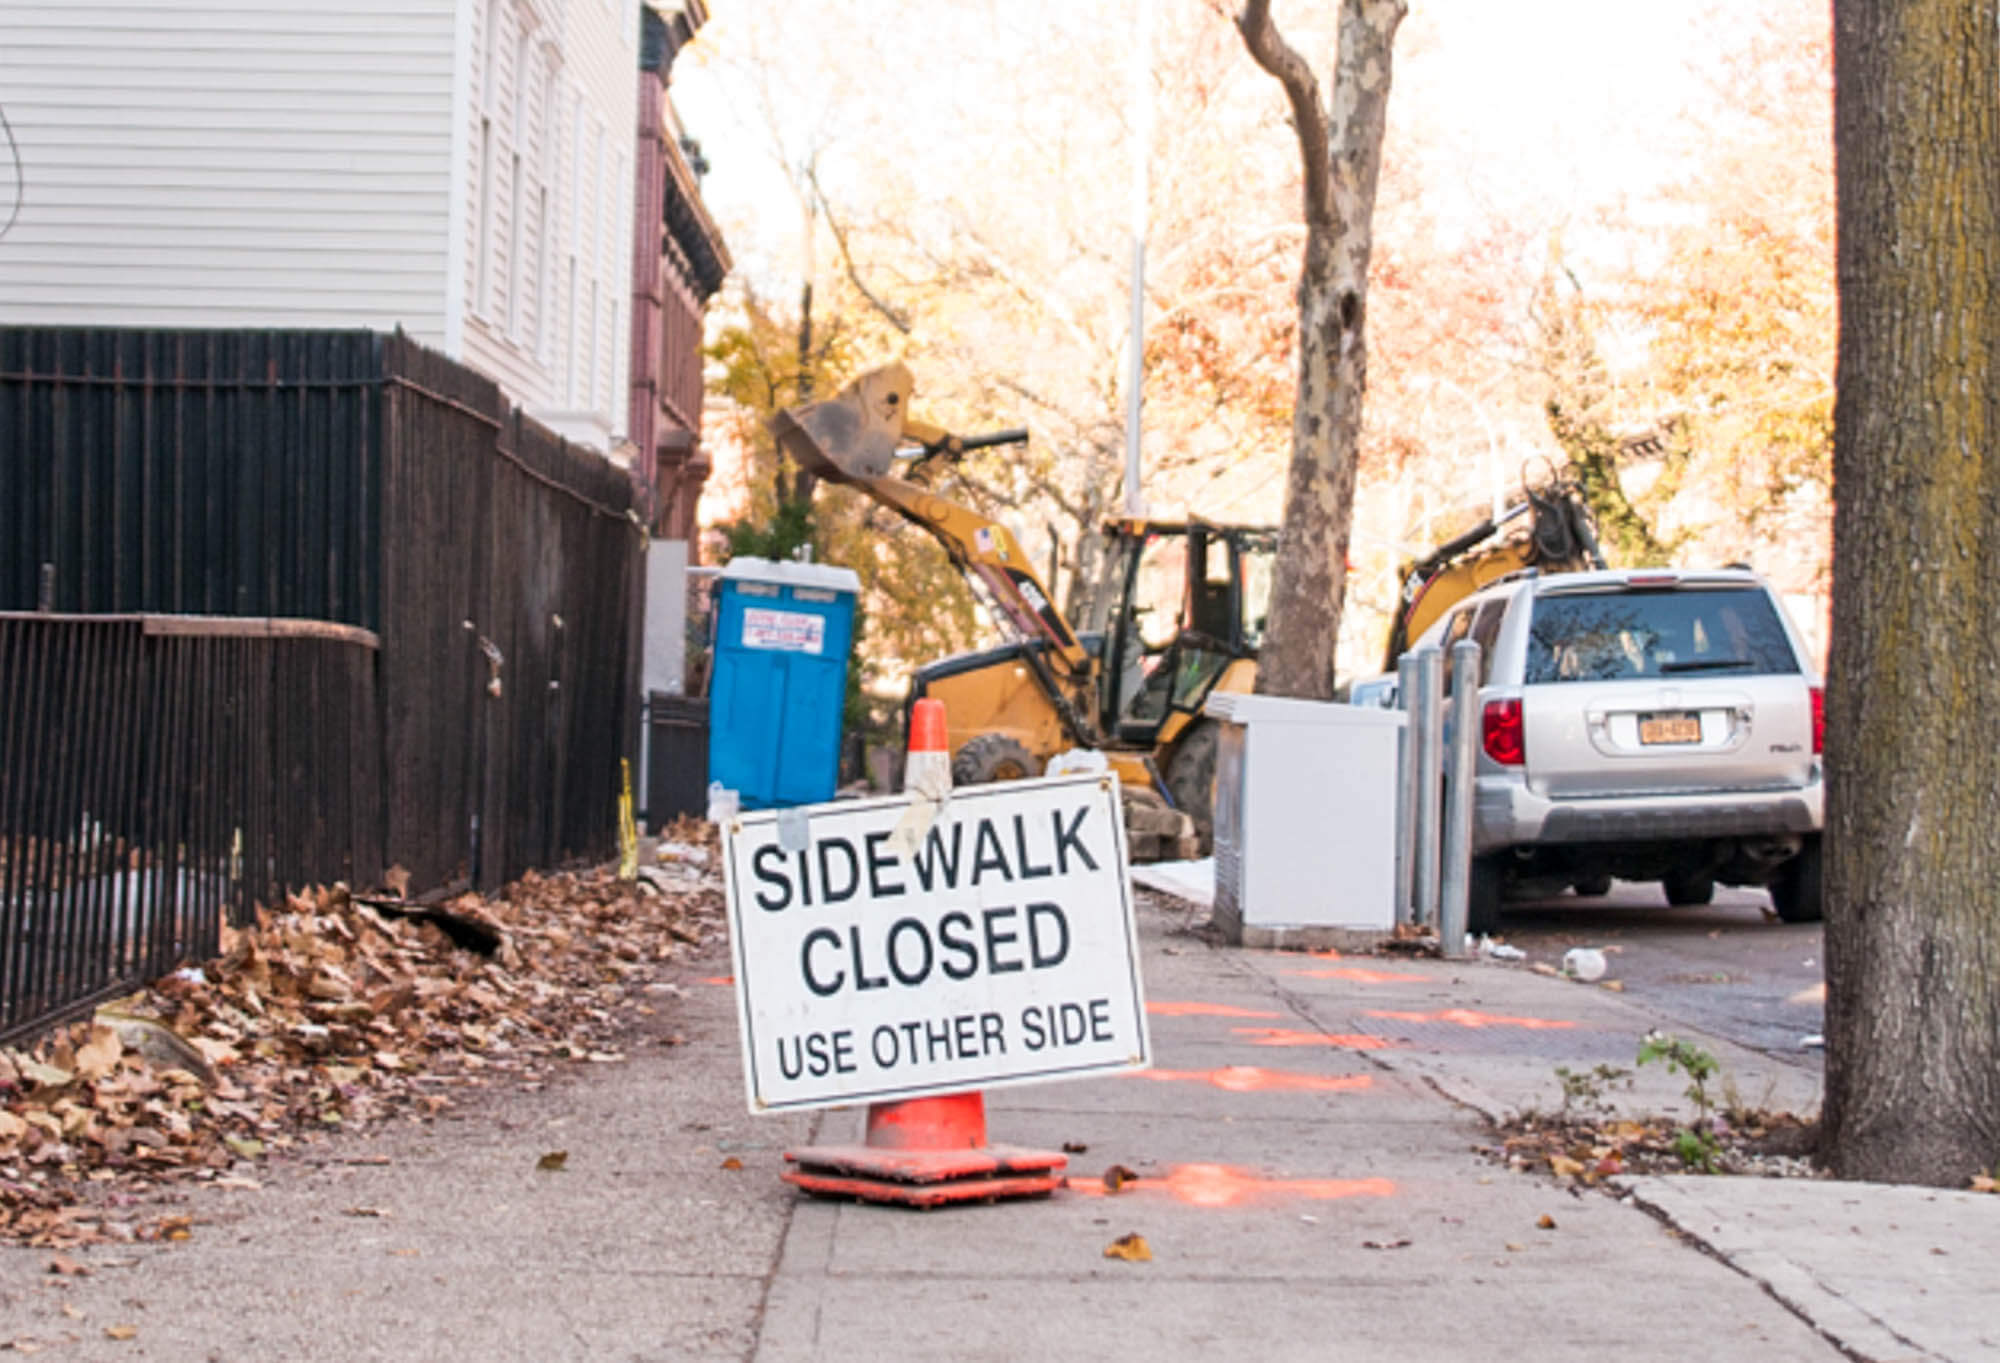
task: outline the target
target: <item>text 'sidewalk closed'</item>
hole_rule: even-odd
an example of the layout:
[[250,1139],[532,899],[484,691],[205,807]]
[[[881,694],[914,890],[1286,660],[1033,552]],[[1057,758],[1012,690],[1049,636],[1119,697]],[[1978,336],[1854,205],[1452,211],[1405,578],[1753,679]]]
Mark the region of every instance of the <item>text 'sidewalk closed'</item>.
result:
[[1078,1076],[1146,1065],[1148,1047],[1116,781],[1096,774],[961,788],[907,856],[892,836],[909,803],[896,797],[745,815],[726,830],[726,864],[747,1086],[753,1111],[828,1105]]

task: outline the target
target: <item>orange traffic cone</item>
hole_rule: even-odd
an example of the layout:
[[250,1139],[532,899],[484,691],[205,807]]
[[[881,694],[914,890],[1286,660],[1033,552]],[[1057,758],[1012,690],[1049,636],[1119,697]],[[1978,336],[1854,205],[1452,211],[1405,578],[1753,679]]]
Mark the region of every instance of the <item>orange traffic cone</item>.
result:
[[[813,1147],[785,1153],[784,1159],[795,1166],[783,1175],[785,1180],[813,1194],[929,1208],[949,1203],[1049,1195],[1060,1183],[1067,1161],[1063,1153],[988,1145],[983,1092],[972,1091],[870,1104],[864,1145]],[[940,699],[921,698],[912,709],[905,788],[921,795],[949,789],[950,778],[945,707]]]

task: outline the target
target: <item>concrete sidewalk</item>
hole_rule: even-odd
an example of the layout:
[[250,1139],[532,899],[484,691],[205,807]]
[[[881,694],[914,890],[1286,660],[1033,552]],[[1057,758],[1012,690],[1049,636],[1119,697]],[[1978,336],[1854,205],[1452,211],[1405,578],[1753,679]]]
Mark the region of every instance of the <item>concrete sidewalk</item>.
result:
[[[803,1199],[777,1179],[786,1145],[855,1138],[859,1114],[753,1119],[744,1113],[731,992],[701,972],[725,970],[722,952],[657,989],[658,1012],[621,1066],[584,1066],[546,1091],[466,1094],[454,1117],[334,1140],[248,1172],[261,1186],[179,1191],[196,1220],[191,1241],[72,1252],[90,1277],[50,1275],[48,1251],[0,1252],[0,1337],[63,1359],[1091,1359],[1677,1359],[2000,1358],[2000,1325],[1973,1280],[2000,1256],[2000,1198],[1794,1180],[1639,1179],[1626,1200],[1508,1171],[1481,1157],[1485,1114],[1558,1103],[1554,1065],[1632,1064],[1640,1035],[1663,1022],[1614,993],[1503,966],[1369,958],[1340,960],[1212,947],[1192,933],[1184,907],[1148,897],[1140,913],[1157,1069],[1149,1075],[995,1092],[988,1100],[994,1141],[1070,1148],[1075,1187],[1042,1201],[923,1213]],[[1807,1109],[1817,1102],[1812,1072],[1675,1029],[1715,1051],[1745,1098]],[[1649,1065],[1625,1101],[1657,1112],[1683,1103],[1680,1080]],[[1104,1247],[1130,1232],[1146,1238],[1150,1262],[1106,1259]],[[1100,1175],[1118,1164],[1141,1178],[1109,1196]],[[537,1168],[555,1150],[568,1152],[559,1172]]]

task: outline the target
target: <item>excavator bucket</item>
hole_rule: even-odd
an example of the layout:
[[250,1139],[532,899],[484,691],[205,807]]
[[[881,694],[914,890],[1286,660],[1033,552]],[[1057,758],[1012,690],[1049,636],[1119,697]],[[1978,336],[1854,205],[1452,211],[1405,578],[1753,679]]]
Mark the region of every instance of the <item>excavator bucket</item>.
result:
[[834,481],[844,481],[850,477],[873,478],[887,474],[902,438],[913,385],[911,372],[898,362],[861,374],[832,398],[783,409],[771,421],[780,449],[803,469]]

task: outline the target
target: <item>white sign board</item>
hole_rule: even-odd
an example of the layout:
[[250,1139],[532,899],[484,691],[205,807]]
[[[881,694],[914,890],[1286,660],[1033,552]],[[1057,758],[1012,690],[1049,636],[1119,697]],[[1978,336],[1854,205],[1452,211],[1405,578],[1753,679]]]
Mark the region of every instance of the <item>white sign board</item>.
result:
[[910,805],[902,796],[743,814],[724,827],[724,857],[746,1086],[752,1112],[882,1101],[1146,1067],[1149,1053],[1120,801],[1115,777],[1087,774],[960,788],[909,857],[898,853],[891,836]]
[[814,614],[758,607],[746,607],[743,613],[742,644],[747,648],[822,654],[824,647],[824,618]]

